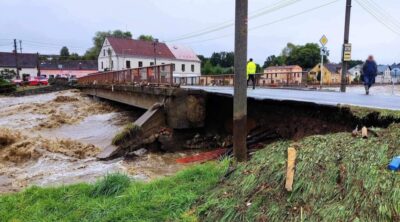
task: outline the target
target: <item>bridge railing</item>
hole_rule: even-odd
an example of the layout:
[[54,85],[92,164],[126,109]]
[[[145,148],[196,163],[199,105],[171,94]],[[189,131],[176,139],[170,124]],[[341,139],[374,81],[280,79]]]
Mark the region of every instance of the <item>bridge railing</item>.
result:
[[[307,82],[307,77],[306,72],[286,72],[284,73],[259,73],[255,74],[256,84],[259,86],[298,86]],[[202,75],[200,78],[199,85],[206,85],[227,86],[232,86],[234,83],[234,74],[223,74],[221,75]]]
[[173,64],[162,64],[164,65],[159,65],[139,68],[135,68],[116,71],[101,72],[92,74],[79,78],[78,79],[78,84],[83,85],[117,85],[144,84],[167,85],[173,85]]

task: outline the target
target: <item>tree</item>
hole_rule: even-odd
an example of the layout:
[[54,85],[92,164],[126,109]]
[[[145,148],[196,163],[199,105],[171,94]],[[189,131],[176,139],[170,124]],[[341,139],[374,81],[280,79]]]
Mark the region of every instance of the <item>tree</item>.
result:
[[143,34],[138,37],[139,40],[148,41],[154,41],[154,39],[152,35],[143,35]]
[[[318,44],[314,43],[307,43],[306,45],[302,46],[296,46],[291,48],[289,55],[286,60],[288,66],[289,65],[298,65],[305,69],[311,68],[313,67],[320,62],[320,48]],[[325,55],[324,61],[329,62],[328,58]]]
[[207,60],[204,65],[202,69],[202,74],[208,75],[213,74],[213,66],[209,60]]
[[132,36],[131,32],[127,31],[128,32],[124,32],[120,30],[114,30],[113,32],[109,31],[98,31],[93,38],[93,47],[86,51],[84,58],[90,60],[96,60],[98,57],[103,44],[106,38],[107,37],[126,38],[130,39],[133,37]]
[[9,80],[14,79],[12,78],[16,77],[16,71],[12,69],[11,70],[9,69],[3,69],[5,70],[1,70],[0,73],[0,79],[4,79]]
[[65,46],[60,50],[60,58],[66,60],[64,59],[68,59],[70,55],[68,48]]
[[283,56],[278,56],[272,55],[268,57],[267,58],[263,65],[263,68],[266,68],[272,66],[281,66],[285,64],[285,62],[286,58]]
[[352,60],[348,62],[348,67],[351,68],[356,67],[354,66],[360,65],[364,63],[362,60]]
[[217,66],[217,65],[221,64],[221,54],[216,52],[214,52],[211,57],[210,60],[210,61],[213,66]]
[[71,60],[81,60],[81,56],[80,56],[76,53],[71,53],[68,59]]

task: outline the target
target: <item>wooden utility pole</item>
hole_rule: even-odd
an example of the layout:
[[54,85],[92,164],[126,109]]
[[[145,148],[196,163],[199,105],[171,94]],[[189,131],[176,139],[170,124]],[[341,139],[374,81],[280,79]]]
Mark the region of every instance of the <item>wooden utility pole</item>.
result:
[[15,59],[16,75],[17,75],[16,78],[19,79],[20,79],[19,69],[18,60],[18,56],[17,45],[17,41],[18,40],[14,39],[14,53]]
[[349,43],[350,22],[351,13],[352,1],[353,0],[346,0],[346,8],[345,23],[344,38],[344,42],[342,52],[342,67],[341,86],[341,92],[346,92],[347,77],[348,65],[348,61],[345,61],[344,53],[345,51],[345,45]]
[[234,66],[235,70],[234,89],[233,126],[233,135],[234,155],[239,162],[247,161],[247,146],[246,142],[247,136],[247,77],[247,60],[248,14],[248,0],[236,0],[235,21],[235,57]]

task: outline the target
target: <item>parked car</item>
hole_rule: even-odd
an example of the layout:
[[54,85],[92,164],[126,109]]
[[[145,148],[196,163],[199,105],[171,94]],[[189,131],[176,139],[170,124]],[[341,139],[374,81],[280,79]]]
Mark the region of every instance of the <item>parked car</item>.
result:
[[28,83],[29,86],[33,86],[48,85],[48,80],[45,76],[41,76],[39,77],[29,78]]

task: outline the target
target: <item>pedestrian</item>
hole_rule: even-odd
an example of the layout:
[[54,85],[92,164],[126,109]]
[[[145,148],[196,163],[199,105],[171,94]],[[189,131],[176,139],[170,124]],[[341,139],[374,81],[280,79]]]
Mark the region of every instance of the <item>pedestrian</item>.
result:
[[369,95],[369,91],[371,87],[375,82],[375,79],[377,75],[377,65],[372,55],[370,55],[364,64],[362,70],[362,80],[364,83],[366,94],[367,95]]
[[249,84],[249,80],[251,80],[253,84],[253,91],[255,88],[256,84],[256,80],[255,76],[257,68],[256,64],[254,63],[252,58],[250,58],[249,62],[247,64],[247,85]]

